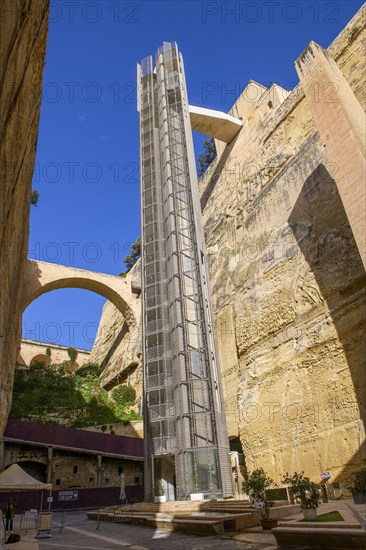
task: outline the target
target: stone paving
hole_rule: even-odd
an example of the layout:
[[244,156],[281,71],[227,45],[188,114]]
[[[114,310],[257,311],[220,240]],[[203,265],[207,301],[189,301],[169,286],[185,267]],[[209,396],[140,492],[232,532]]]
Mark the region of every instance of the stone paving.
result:
[[[126,524],[102,523],[98,530],[96,522],[86,522],[85,520],[78,525],[67,526],[61,534],[56,526],[52,531],[52,538],[42,539],[35,539],[36,531],[30,529],[26,532],[21,533],[21,541],[14,546],[17,550],[113,550],[124,548],[128,550],[242,550],[248,549],[255,550],[275,550],[277,547],[275,537],[269,532],[264,532],[259,528],[254,528],[239,532],[227,532],[224,537],[205,536],[201,537],[183,533],[157,530],[146,527]],[[340,502],[331,502],[320,506],[319,513],[324,513],[338,509],[348,523],[360,523],[362,528],[366,528],[366,505],[354,505],[351,500]],[[301,519],[301,514],[287,518],[292,520]],[[6,545],[7,550],[11,549],[13,545]]]
[[[42,539],[34,539],[35,533],[29,531],[16,546],[16,550],[119,550],[123,547],[127,550],[241,550],[247,549],[256,550],[274,550],[274,546],[267,543],[241,541],[228,538],[208,537],[200,537],[182,533],[173,533],[165,531],[155,530],[145,527],[122,524],[103,524],[100,530],[96,530],[96,523],[79,527],[66,527],[61,534],[57,529],[52,531],[52,538]],[[13,548],[9,544],[8,549]]]
[[[139,526],[115,524],[103,524],[102,529],[97,531],[93,525],[80,528],[66,528],[62,534],[55,533],[52,539],[39,541],[39,550],[59,550],[63,548],[71,550],[76,548],[94,550],[100,549],[113,550],[124,548],[128,550],[165,550],[169,549],[180,550],[238,550],[243,549],[264,550],[269,545],[252,542],[248,543],[224,538],[210,537],[200,537],[182,533],[173,533]],[[273,550],[274,546],[269,547]]]

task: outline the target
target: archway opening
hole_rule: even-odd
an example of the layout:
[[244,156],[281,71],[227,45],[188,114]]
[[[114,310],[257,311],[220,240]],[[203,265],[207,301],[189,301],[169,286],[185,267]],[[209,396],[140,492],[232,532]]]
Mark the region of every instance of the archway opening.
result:
[[243,494],[242,484],[244,479],[244,475],[246,470],[245,457],[242,445],[239,437],[234,437],[229,440],[231,462],[233,483],[234,489],[235,494],[240,498]]
[[49,356],[45,354],[36,354],[31,360],[29,364],[29,366],[34,366],[38,364],[40,364],[44,366],[49,366],[50,362],[51,361]]
[[[23,316],[23,337],[19,365],[15,372],[13,400],[10,418],[46,424],[54,423],[73,428],[112,425],[131,420],[140,420],[140,402],[142,381],[136,349],[139,348],[139,331],[129,324],[118,308],[91,290],[67,288],[51,290],[34,299],[26,309]],[[126,397],[125,386],[132,386],[133,394]]]
[[35,479],[46,484],[47,480],[47,467],[45,464],[35,461],[30,460],[26,461],[22,461],[16,462],[21,468]]
[[[106,301],[105,298],[94,292],[82,289],[67,288],[55,290],[46,293],[33,300],[23,313],[22,326],[22,338],[27,340],[45,343],[45,350],[48,344],[90,351],[93,346],[103,308]],[[61,348],[58,357],[68,361],[67,353],[61,354]]]

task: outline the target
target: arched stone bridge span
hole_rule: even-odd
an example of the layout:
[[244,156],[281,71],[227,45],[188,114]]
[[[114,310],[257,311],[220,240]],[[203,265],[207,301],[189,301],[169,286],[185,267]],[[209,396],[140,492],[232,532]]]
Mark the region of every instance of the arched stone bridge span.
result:
[[99,273],[51,263],[32,260],[28,260],[24,274],[22,298],[22,310],[24,311],[35,299],[48,292],[59,289],[70,288],[79,288],[91,291],[99,294],[114,304],[123,315],[130,329],[135,327],[140,316],[140,302],[132,292],[129,283],[121,277]]

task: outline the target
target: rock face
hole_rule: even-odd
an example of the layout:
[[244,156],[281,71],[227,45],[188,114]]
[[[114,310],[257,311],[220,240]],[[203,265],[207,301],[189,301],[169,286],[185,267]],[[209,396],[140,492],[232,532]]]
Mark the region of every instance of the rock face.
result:
[[0,440],[3,433],[11,402],[14,367],[18,356],[21,333],[21,319],[20,300],[21,284],[27,252],[31,185],[36,146],[40,108],[42,79],[47,35],[48,13],[48,1],[36,2],[29,0],[3,0],[0,5],[2,26],[0,48],[0,80],[2,85],[0,107],[1,144],[0,148],[1,168],[0,233],[0,278],[1,284],[0,307]]
[[[131,331],[121,312],[110,302],[106,302],[102,315],[94,345],[89,359],[102,367],[101,385],[109,390],[120,384],[127,384],[134,387],[137,395],[136,412],[140,412],[141,406],[142,384],[141,353],[141,314],[136,320],[138,328]],[[139,261],[127,275],[126,280],[130,288],[136,291],[135,298],[140,304],[139,292],[141,281]],[[140,308],[134,308],[135,315],[140,312]]]
[[[251,81],[229,114],[243,117],[244,125],[236,139],[224,149],[219,145],[219,158],[201,181],[203,213],[212,291],[230,437],[235,438],[239,435],[248,467],[263,467],[277,482],[286,471],[303,470],[316,481],[321,471],[330,470],[333,481],[345,480],[366,459],[365,438],[365,272],[336,184],[338,166],[328,161],[326,149],[320,139],[306,99],[300,85],[281,100],[279,89],[266,91]],[[337,63],[361,105],[365,108],[365,21],[363,8],[327,50]],[[349,181],[352,186],[352,167],[349,168]]]
[[[278,482],[287,471],[303,470],[317,482],[321,471],[330,470],[333,481],[347,481],[350,475],[366,458],[365,435],[366,382],[365,377],[365,271],[337,187],[338,164],[330,161],[300,84],[291,93],[274,84],[269,90],[254,82],[250,82],[229,113],[243,119],[243,128],[230,144],[217,143],[218,157],[200,181],[206,241],[229,433],[236,447],[240,440],[248,468],[262,467]],[[365,54],[365,6],[328,49],[364,110],[366,102],[366,88],[364,80]],[[95,360],[106,365],[103,375],[107,384],[135,360],[120,314],[108,303],[103,312],[100,330],[92,354]],[[348,178],[352,185],[352,166]],[[319,87],[333,84],[319,82]]]

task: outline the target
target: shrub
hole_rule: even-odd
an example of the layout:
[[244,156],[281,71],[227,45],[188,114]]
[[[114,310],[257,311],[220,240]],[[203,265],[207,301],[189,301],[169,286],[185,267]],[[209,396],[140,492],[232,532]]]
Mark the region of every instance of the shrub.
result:
[[155,496],[163,496],[165,493],[164,486],[163,488],[162,482],[161,480],[157,480],[155,484],[154,492]]
[[309,477],[304,476],[304,472],[298,473],[296,472],[291,476],[287,473],[283,481],[286,484],[290,486],[291,492],[296,500],[300,501],[301,508],[306,509],[315,509],[319,506],[320,498],[319,490],[317,485],[311,481]]
[[74,348],[70,347],[67,350],[67,352],[70,358],[71,364],[74,365],[76,361],[78,355],[78,351]]
[[116,400],[109,400],[107,391],[101,387],[98,375],[99,367],[95,364],[89,363],[74,372],[67,371],[67,362],[58,365],[54,364],[47,368],[43,364],[33,365],[28,369],[16,368],[14,384],[13,401],[10,418],[19,419],[31,419],[38,422],[59,424],[74,427],[83,427],[97,425],[105,425],[142,419],[135,411],[129,408],[135,403],[136,395],[135,390],[130,386],[121,386],[115,389]]
[[349,490],[353,493],[366,493],[366,468],[364,468],[352,474],[352,486],[349,487]]
[[244,475],[243,488],[244,492],[248,494],[252,499],[262,506],[261,511],[261,516],[267,519],[269,518],[270,508],[274,505],[274,501],[270,499],[268,493],[267,495],[266,490],[273,486],[273,481],[265,472],[262,467],[254,470],[250,473],[246,472]]
[[118,405],[123,406],[134,405],[136,400],[136,393],[135,389],[131,386],[123,385],[118,386],[120,387],[115,388],[112,392],[112,398]]
[[98,377],[99,370],[99,366],[97,364],[91,363],[86,363],[81,367],[76,370],[74,374],[78,377],[85,377],[87,376]]

